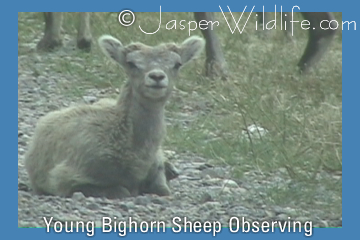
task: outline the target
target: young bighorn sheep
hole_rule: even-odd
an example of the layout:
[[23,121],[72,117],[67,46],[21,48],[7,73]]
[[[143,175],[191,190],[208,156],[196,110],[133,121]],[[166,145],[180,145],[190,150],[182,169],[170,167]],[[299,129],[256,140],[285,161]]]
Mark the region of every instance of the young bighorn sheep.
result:
[[114,198],[120,198],[147,193],[152,193],[162,196],[169,195],[170,191],[166,177],[163,155],[161,145],[166,133],[166,126],[164,122],[164,106],[172,91],[174,82],[177,77],[179,69],[202,52],[205,44],[204,39],[194,36],[187,39],[182,44],[167,43],[152,47],[139,43],[132,43],[124,47],[121,42],[112,36],[104,35],[98,39],[100,47],[105,55],[119,64],[125,69],[129,79],[124,86],[117,101],[105,100],[97,104],[89,105],[83,105],[52,112],[40,119],[36,127],[34,136],[25,157],[25,165],[28,172],[32,187],[36,193],[64,196],[70,196],[75,192],[81,192],[86,196]]

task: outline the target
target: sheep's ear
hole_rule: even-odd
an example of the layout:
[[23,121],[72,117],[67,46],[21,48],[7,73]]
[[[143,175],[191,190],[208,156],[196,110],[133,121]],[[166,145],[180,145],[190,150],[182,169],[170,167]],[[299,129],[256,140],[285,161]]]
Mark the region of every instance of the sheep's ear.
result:
[[109,58],[115,61],[121,65],[124,65],[126,56],[125,52],[124,47],[121,42],[117,39],[109,35],[103,35],[98,39],[98,43],[103,53]]
[[179,55],[180,55],[182,60],[182,64],[184,64],[195,58],[199,56],[203,50],[205,45],[205,40],[202,38],[198,36],[194,36],[187,38],[184,42],[179,45],[179,51],[178,49]]

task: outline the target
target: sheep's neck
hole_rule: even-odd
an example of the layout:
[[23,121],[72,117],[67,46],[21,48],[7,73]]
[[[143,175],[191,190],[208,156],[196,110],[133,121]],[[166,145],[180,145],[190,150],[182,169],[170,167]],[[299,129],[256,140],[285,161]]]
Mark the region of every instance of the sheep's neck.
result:
[[124,104],[125,110],[128,115],[127,121],[131,127],[130,133],[132,136],[132,148],[135,150],[157,151],[160,145],[162,140],[166,133],[166,126],[164,120],[164,103],[154,103],[150,100],[142,101],[136,98],[132,93],[130,88],[127,89],[127,91],[123,92],[122,99],[119,100],[126,104]]
[[154,147],[156,149],[160,144],[164,134],[164,111],[163,107],[159,108],[152,108],[152,106],[144,106],[139,103],[134,102],[132,107],[131,116],[132,123],[133,129],[133,146],[142,148],[150,146]]

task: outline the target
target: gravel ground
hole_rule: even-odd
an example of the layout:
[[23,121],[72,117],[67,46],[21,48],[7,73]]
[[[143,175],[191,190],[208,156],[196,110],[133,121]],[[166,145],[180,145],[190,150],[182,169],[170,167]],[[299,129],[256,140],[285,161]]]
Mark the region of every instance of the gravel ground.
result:
[[[230,217],[244,218],[248,221],[287,221],[297,220],[302,222],[312,221],[314,227],[342,227],[342,216],[331,212],[326,212],[320,209],[309,209],[308,205],[298,202],[288,203],[282,206],[272,204],[267,201],[263,189],[274,186],[292,186],[301,192],[301,184],[292,181],[287,175],[284,168],[272,173],[254,172],[247,172],[242,179],[232,179],[231,167],[218,167],[212,161],[190,153],[177,153],[167,148],[166,155],[180,171],[180,177],[171,181],[172,195],[167,197],[160,197],[153,195],[141,196],[119,200],[110,200],[102,198],[85,197],[80,193],[76,193],[70,198],[63,198],[52,196],[37,196],[32,193],[28,186],[28,177],[24,167],[24,154],[34,129],[37,120],[47,112],[81,102],[91,102],[103,97],[109,93],[114,93],[115,89],[107,89],[103,90],[91,89],[81,98],[73,100],[62,95],[56,86],[60,84],[65,84],[71,79],[61,73],[50,72],[47,63],[48,58],[63,57],[69,55],[63,49],[58,52],[49,54],[30,53],[18,57],[18,181],[19,185],[18,196],[18,227],[46,227],[43,217],[48,219],[53,217],[53,221],[94,221],[98,227],[103,216],[125,221],[130,217],[135,221],[165,221],[167,227],[171,227],[173,217],[187,218],[188,221],[219,221],[223,227],[228,227]],[[340,197],[330,190],[317,186],[319,192],[314,201],[325,201]],[[186,94],[175,91],[174,96],[186,98]],[[70,56],[71,61],[82,61]],[[322,177],[332,178],[324,173]]]

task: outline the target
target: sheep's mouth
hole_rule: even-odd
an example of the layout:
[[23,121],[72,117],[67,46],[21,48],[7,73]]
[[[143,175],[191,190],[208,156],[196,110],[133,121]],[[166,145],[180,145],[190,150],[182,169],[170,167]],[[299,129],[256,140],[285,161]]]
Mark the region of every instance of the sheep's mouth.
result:
[[161,89],[166,88],[166,86],[158,85],[149,85],[151,86],[146,86],[146,87],[154,89]]

